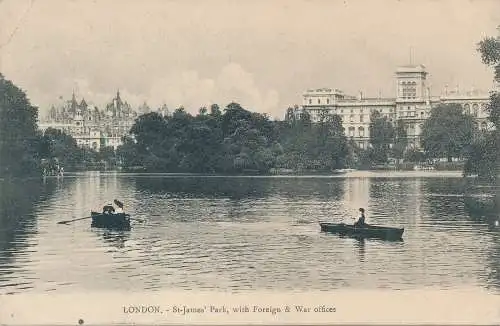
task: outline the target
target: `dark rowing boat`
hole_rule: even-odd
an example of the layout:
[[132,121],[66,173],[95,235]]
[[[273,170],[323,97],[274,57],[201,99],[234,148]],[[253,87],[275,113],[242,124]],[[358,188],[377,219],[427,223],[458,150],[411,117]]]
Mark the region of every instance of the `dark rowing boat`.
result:
[[402,240],[402,236],[404,232],[404,228],[397,228],[376,226],[367,224],[362,227],[356,227],[352,225],[341,223],[340,224],[324,222],[320,222],[321,231],[326,232],[335,233],[341,235],[359,238],[376,238],[386,240]]
[[117,213],[107,214],[95,212],[91,212],[91,219],[92,217],[91,227],[99,228],[103,228],[117,230],[131,230],[130,215],[125,213]]

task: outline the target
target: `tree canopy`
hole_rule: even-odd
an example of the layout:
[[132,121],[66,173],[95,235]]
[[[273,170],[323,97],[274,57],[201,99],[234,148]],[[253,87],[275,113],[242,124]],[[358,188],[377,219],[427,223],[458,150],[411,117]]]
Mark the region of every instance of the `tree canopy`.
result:
[[446,157],[450,163],[453,158],[463,157],[472,144],[475,132],[475,126],[472,116],[464,114],[461,105],[457,104],[441,104],[431,110],[431,115],[424,123],[422,133],[422,145],[428,157],[437,158],[441,158]]
[[0,176],[12,176],[27,175],[38,172],[39,166],[38,152],[37,151],[39,138],[37,124],[38,111],[36,107],[32,106],[24,91],[5,78],[0,73]]
[[189,114],[182,108],[177,109],[171,116],[163,116],[157,113],[151,113],[140,116],[131,129],[131,134],[119,148],[118,153],[127,167],[142,166],[149,171],[187,172],[216,172],[229,173],[249,171],[266,172],[273,168],[310,169],[325,171],[344,167],[348,150],[340,116],[325,114],[318,123],[312,123],[308,114],[302,114],[300,118],[286,121],[270,121],[267,115],[248,111],[235,102],[227,105],[223,113],[215,103],[209,109],[201,108],[196,116]]
[[[500,92],[492,92],[489,103],[487,107],[488,119],[495,126],[494,130],[484,132],[482,136],[473,143],[464,169],[464,174],[478,174],[481,178],[494,179],[498,178],[500,171]],[[478,51],[481,55],[482,62],[486,65],[492,67],[494,71],[494,78],[497,83],[500,83],[500,38],[495,38],[487,37],[478,43]]]

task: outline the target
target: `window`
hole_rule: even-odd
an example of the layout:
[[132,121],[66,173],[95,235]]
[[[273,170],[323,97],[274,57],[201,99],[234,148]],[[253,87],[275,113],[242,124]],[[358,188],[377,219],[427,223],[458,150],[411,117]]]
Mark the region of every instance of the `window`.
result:
[[354,115],[351,114],[350,117],[350,122],[354,122]]
[[359,127],[358,129],[358,133],[360,137],[364,137],[365,135],[365,131],[364,127]]
[[330,102],[330,100],[328,99],[326,99],[326,103],[329,104]]
[[364,121],[364,116],[362,113],[360,116],[360,122],[363,123]]
[[308,104],[312,104],[312,100],[310,98],[308,102],[310,103]]
[[473,106],[473,116],[476,117],[478,116],[479,106],[477,103],[474,103]]
[[322,103],[321,102],[320,99],[317,100],[318,104]]
[[412,82],[402,82],[402,94],[401,94],[403,98],[408,99],[416,98],[416,82],[414,81],[410,81]]
[[349,135],[350,137],[354,137],[355,129],[354,127],[349,127]]

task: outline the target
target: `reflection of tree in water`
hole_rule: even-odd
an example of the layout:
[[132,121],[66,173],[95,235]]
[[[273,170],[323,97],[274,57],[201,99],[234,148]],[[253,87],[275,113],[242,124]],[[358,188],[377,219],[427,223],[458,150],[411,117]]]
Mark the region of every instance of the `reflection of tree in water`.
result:
[[[9,264],[13,256],[23,250],[28,246],[27,241],[31,234],[37,233],[35,212],[37,205],[44,201],[49,200],[56,189],[58,184],[56,180],[44,182],[38,179],[24,180],[19,179],[11,181],[0,181],[0,264]],[[0,275],[4,274],[6,269],[1,268]]]
[[138,190],[154,193],[161,193],[176,197],[188,198],[192,197],[215,198],[246,199],[259,199],[274,196],[278,196],[292,199],[302,197],[311,197],[327,199],[339,199],[343,194],[344,184],[344,180],[339,178],[335,179],[319,178],[298,178],[226,177],[216,177],[194,176],[192,177],[150,177],[144,178],[140,177],[136,178],[136,186]]
[[465,215],[469,217],[471,221],[490,224],[490,226],[494,226],[495,221],[498,220],[500,210],[498,188],[496,194],[492,187],[487,185],[473,184],[473,181],[454,178],[443,178],[441,179],[429,179],[424,183],[423,190],[427,196],[427,200],[430,210],[432,216],[438,216],[441,218],[450,220],[462,216],[459,212],[465,211]]
[[470,180],[448,179],[436,179],[426,183],[426,191],[431,194],[444,195],[440,196],[429,197],[429,205],[433,216],[437,216],[441,219],[452,220],[464,217],[471,222],[477,223],[478,227],[488,232],[488,248],[485,248],[488,258],[486,259],[489,271],[488,280],[491,285],[496,288],[500,288],[500,226],[495,225],[500,219],[500,200],[499,187],[475,182]]
[[467,181],[459,178],[428,178],[422,184],[422,191],[426,199],[426,203],[429,209],[430,217],[438,217],[439,219],[454,220],[461,217],[460,216],[459,212],[463,211],[463,205],[464,193],[467,188]]
[[465,211],[466,211],[471,220],[479,222],[486,222],[490,227],[494,228],[500,219],[500,208],[498,205],[498,196],[492,197],[481,198],[466,196],[463,199]]

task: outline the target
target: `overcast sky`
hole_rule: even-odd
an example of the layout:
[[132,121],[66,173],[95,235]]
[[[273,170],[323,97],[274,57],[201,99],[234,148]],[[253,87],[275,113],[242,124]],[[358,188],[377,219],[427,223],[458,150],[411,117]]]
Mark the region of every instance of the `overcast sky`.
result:
[[214,102],[224,106],[233,99],[252,111],[265,112],[281,118],[288,106],[301,103],[301,95],[307,88],[336,87],[356,96],[361,89],[367,96],[394,96],[394,71],[398,65],[410,63],[410,48],[413,48],[413,62],[426,65],[432,82],[432,92],[438,96],[445,84],[465,90],[475,87],[487,91],[492,87],[492,71],[483,65],[476,50],[476,43],[486,35],[496,36],[500,18],[500,1],[496,0],[428,0],[359,0],[355,1],[243,0],[239,1],[149,0],[81,0],[70,1],[0,0],[0,72],[26,91],[33,103],[45,111],[62,96],[69,100],[73,89],[78,97],[102,107],[119,89],[127,101],[135,106],[146,101],[152,108],[165,103],[172,109],[182,104],[189,112],[196,112],[199,107]]

